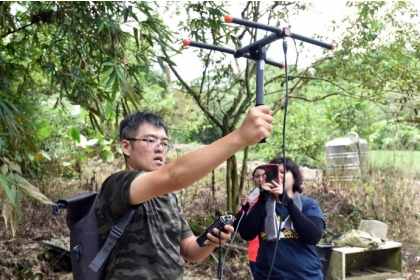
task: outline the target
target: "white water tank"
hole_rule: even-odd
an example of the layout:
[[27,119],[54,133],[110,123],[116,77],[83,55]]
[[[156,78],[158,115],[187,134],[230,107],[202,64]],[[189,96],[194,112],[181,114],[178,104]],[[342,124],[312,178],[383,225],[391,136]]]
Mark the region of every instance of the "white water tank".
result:
[[368,165],[368,148],[367,141],[359,138],[358,134],[354,132],[350,132],[346,136],[337,138],[330,141],[325,144],[326,158],[326,172],[325,176],[326,180],[348,182],[363,178],[367,171]]

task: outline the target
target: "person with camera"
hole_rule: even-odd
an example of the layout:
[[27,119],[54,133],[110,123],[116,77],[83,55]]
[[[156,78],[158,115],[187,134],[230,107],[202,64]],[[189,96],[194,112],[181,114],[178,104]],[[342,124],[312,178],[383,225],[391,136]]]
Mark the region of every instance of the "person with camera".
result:
[[[265,165],[260,165],[255,168],[252,173],[252,178],[254,186],[253,190],[249,194],[245,194],[242,196],[241,203],[240,207],[238,209],[238,213],[242,213],[242,210],[244,215],[242,218],[243,219],[248,211],[258,200],[259,195],[261,186],[265,181]],[[248,241],[248,259],[250,268],[252,275],[254,275],[256,258],[258,253],[259,243],[258,237],[256,237],[252,240]],[[241,215],[236,215],[239,217]],[[233,225],[236,227],[236,224]],[[236,221],[239,222],[239,220]]]
[[241,223],[238,230],[242,238],[246,240],[252,240],[258,235],[260,245],[257,257],[254,278],[258,280],[273,279],[312,279],[323,280],[323,275],[321,269],[321,264],[316,251],[316,245],[322,237],[325,226],[323,214],[317,201],[312,198],[301,196],[303,177],[298,164],[289,158],[276,157],[269,162],[270,173],[274,166],[276,176],[270,176],[266,167],[266,182],[262,184],[262,190],[257,201],[251,208]]
[[112,174],[103,182],[96,204],[96,215],[100,240],[104,242],[112,226],[134,208],[135,213],[123,234],[111,252],[104,268],[105,279],[183,279],[183,261],[199,262],[211,254],[214,249],[229,240],[234,228],[228,224],[224,226],[225,233],[215,227],[213,234],[207,233],[206,247],[200,247],[175,199],[171,199],[174,191],[184,188],[201,179],[242,148],[256,144],[263,139],[269,137],[272,129],[272,112],[268,106],[258,106],[250,109],[239,128],[222,138],[202,148],[179,157],[165,165],[167,154],[172,147],[168,135],[168,128],[162,117],[150,112],[138,112],[125,117],[120,124],[120,144],[125,160],[125,170]]

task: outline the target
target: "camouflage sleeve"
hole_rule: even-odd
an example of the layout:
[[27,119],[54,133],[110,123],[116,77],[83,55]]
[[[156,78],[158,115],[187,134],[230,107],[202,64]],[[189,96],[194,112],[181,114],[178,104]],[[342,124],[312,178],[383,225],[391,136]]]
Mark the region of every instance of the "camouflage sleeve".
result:
[[143,171],[125,170],[126,171],[121,171],[110,176],[106,179],[102,185],[100,192],[98,196],[97,208],[100,212],[101,216],[107,220],[114,220],[118,219],[124,215],[133,208],[129,205],[129,194],[130,188],[132,181]]
[[173,194],[176,200],[176,207],[179,213],[180,218],[181,222],[181,239],[184,239],[193,235],[193,233],[186,219],[180,206],[178,202],[178,200],[175,194]]

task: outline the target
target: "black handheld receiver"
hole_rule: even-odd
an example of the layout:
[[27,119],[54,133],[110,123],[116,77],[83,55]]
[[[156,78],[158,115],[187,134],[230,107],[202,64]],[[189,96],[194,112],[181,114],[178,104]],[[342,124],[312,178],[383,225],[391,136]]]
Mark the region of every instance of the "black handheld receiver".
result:
[[224,227],[226,225],[233,225],[234,219],[235,218],[231,215],[226,215],[222,216],[218,219],[203,232],[196,240],[199,246],[202,247],[209,246],[203,243],[207,240],[207,233],[210,233],[216,236],[213,232],[213,228],[217,228],[222,231],[225,232]]

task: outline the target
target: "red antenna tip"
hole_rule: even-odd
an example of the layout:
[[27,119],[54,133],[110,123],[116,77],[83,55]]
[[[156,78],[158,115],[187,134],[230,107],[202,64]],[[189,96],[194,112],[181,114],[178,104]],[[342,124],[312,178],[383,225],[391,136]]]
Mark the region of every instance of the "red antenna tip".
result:
[[183,45],[186,46],[190,46],[190,42],[191,43],[189,39],[183,39]]
[[331,45],[331,46],[330,50],[334,50],[336,46],[335,45]]
[[230,15],[226,15],[225,18],[224,17],[226,23],[232,23],[233,21],[233,17]]

